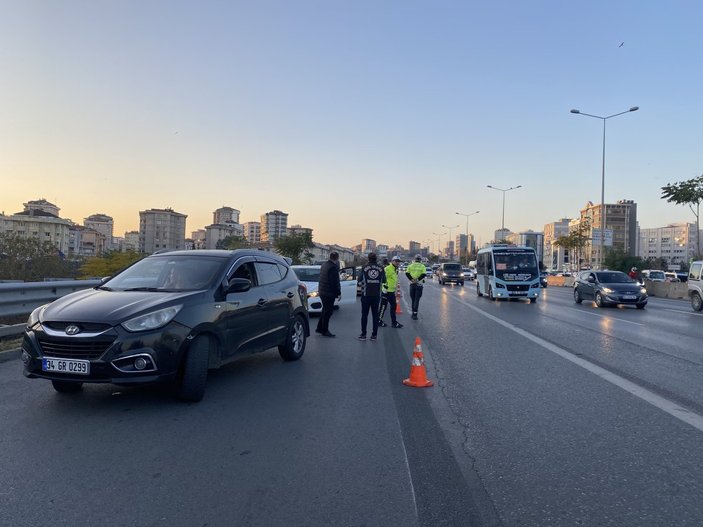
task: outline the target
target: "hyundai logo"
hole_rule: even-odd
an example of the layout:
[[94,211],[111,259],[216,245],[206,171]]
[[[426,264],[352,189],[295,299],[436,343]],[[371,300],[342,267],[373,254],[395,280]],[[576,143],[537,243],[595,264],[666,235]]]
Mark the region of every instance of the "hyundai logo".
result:
[[80,328],[76,325],[70,325],[65,328],[65,333],[68,335],[75,335],[79,333],[80,332]]

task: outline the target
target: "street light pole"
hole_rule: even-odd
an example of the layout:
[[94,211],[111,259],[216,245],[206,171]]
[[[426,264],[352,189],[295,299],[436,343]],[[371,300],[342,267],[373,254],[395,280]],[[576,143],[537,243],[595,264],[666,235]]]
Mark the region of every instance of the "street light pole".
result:
[[590,114],[582,112],[577,109],[570,110],[571,113],[590,117],[602,120],[603,124],[602,155],[601,194],[600,234],[599,249],[599,263],[598,268],[602,270],[604,257],[605,220],[606,214],[606,208],[604,195],[605,181],[605,162],[606,140],[606,122],[608,119],[638,110],[639,106],[633,106],[628,110],[604,117]]
[[505,194],[509,191],[521,188],[523,185],[518,185],[514,187],[511,187],[507,189],[503,189],[489,185],[486,187],[503,192],[502,201],[502,213],[501,234],[505,240],[505,236],[504,229],[505,203]]
[[[449,233],[449,239],[448,243],[452,243],[451,234],[452,229],[460,227],[460,225],[452,226],[448,226],[443,224],[442,227],[447,228]],[[451,245],[452,248],[450,252],[450,257],[449,255],[450,260],[453,260],[453,245]]]
[[468,234],[468,218],[473,215],[478,213],[481,211],[474,211],[476,212],[465,214],[466,213],[455,212],[456,215],[460,215],[465,217],[466,219],[466,229],[465,231],[467,248],[466,249],[466,266],[468,266],[469,262],[469,254],[470,250]]
[[433,232],[432,234],[436,236],[437,236],[437,241],[438,245],[437,250],[438,260],[438,264],[441,257],[441,250],[440,246],[441,236],[447,233],[443,233],[439,234]]

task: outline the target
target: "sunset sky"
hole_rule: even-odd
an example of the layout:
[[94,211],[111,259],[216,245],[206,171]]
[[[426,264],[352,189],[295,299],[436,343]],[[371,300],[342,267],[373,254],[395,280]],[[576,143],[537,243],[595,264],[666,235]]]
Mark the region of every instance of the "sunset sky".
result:
[[62,217],[81,223],[89,214],[104,213],[115,218],[115,235],[138,228],[139,210],[168,207],[188,215],[186,235],[212,222],[212,211],[224,205],[241,210],[240,221],[258,221],[261,214],[276,209],[289,213],[289,223],[313,228],[315,242],[353,245],[368,237],[389,245],[434,239],[452,225],[454,235],[465,230],[465,218],[454,213],[481,211],[469,219],[469,230],[485,243],[501,224],[501,193],[485,187],[524,187],[506,194],[505,226],[512,230],[542,230],[545,223],[577,215],[587,201],[601,202],[602,121],[569,113],[572,108],[605,117],[639,105],[640,110],[607,121],[606,202],[629,199],[637,201],[639,225],[644,228],[695,220],[688,208],[661,201],[661,185],[703,175],[703,47],[700,42],[703,3],[699,1],[664,2],[462,1],[306,0],[206,1],[72,1],[2,0],[0,23],[0,213],[20,212],[24,202],[44,198],[60,207]]

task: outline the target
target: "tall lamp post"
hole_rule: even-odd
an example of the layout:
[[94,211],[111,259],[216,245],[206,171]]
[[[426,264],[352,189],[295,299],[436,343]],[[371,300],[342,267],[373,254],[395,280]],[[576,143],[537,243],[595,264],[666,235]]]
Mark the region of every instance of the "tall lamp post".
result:
[[466,251],[466,266],[468,266],[469,262],[469,254],[470,250],[468,234],[468,218],[473,215],[478,213],[481,211],[474,211],[476,212],[465,214],[466,213],[455,212],[456,215],[460,215],[465,217],[466,219],[466,228],[465,232],[466,236],[466,242],[467,246]]
[[[449,237],[448,245],[452,243],[451,233],[452,229],[460,227],[460,225],[450,226],[442,224],[441,226],[448,229]],[[454,245],[450,245],[451,249],[449,257],[451,261],[452,259],[453,261],[453,249]]]
[[603,117],[582,112],[577,109],[570,110],[571,113],[590,117],[602,120],[603,124],[602,156],[601,201],[599,253],[599,263],[598,268],[602,269],[604,257],[605,220],[606,214],[606,209],[604,196],[605,180],[605,158],[606,136],[606,122],[608,119],[638,110],[639,106],[633,106],[628,110],[607,116]]
[[518,185],[514,187],[511,187],[507,189],[503,189],[489,185],[487,187],[492,189],[497,190],[502,192],[502,211],[501,234],[505,240],[504,226],[505,206],[505,194],[509,191],[521,188],[523,185]]
[[441,233],[441,234],[432,232],[434,233],[431,233],[436,236],[437,236],[437,240],[438,248],[437,246],[438,263],[441,258],[441,245],[440,247],[441,236],[442,236],[447,233]]

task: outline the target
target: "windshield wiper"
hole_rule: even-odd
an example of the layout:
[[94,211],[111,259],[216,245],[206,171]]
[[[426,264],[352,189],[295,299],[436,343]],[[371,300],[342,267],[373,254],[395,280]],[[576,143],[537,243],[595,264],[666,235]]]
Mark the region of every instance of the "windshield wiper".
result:
[[137,291],[156,292],[162,292],[166,290],[154,287],[135,287],[133,288],[124,289],[124,291],[128,292],[129,291]]
[[99,286],[95,288],[99,290],[109,291],[113,291],[115,290],[110,287],[106,286]]

